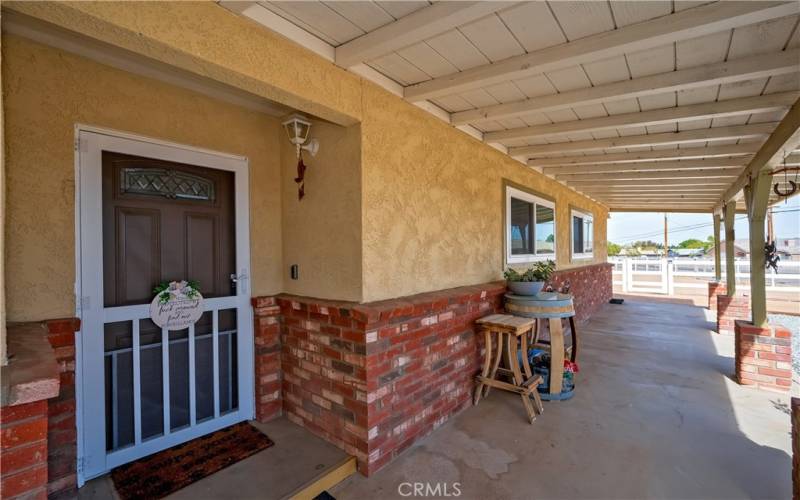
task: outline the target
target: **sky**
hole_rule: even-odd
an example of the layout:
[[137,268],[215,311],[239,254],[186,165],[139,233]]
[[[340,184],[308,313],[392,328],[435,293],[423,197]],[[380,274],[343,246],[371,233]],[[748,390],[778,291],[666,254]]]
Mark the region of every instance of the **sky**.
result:
[[[623,245],[640,240],[650,240],[658,242],[663,242],[664,213],[634,213],[612,212],[608,224],[608,241]],[[711,214],[691,214],[673,213],[668,215],[668,237],[670,245],[677,244],[684,240],[692,238],[704,240],[713,234],[713,220]],[[777,238],[785,238],[800,237],[800,196],[795,196],[786,202],[780,202],[773,207],[775,233]],[[748,226],[745,214],[738,214],[735,229],[737,239],[748,239]],[[701,227],[686,227],[704,225]]]

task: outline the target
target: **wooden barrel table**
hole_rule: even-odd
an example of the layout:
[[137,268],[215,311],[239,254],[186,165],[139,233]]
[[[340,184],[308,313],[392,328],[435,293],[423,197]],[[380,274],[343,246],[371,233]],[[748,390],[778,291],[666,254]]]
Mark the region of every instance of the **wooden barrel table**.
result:
[[552,292],[542,292],[536,295],[528,296],[517,295],[509,293],[505,294],[505,308],[507,313],[519,316],[538,319],[545,319],[549,321],[550,341],[550,357],[549,394],[554,397],[562,392],[565,352],[564,333],[561,319],[569,319],[572,336],[571,361],[575,362],[577,354],[577,333],[575,329],[574,319],[575,313],[572,295]]

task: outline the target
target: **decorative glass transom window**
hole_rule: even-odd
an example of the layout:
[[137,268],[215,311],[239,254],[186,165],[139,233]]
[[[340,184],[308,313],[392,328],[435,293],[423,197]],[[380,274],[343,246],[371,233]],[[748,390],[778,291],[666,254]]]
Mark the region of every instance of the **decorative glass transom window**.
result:
[[593,219],[592,215],[574,210],[571,210],[571,223],[572,259],[587,259],[593,257]]
[[555,258],[555,203],[511,187],[506,187],[506,233],[507,263],[521,263]]
[[170,169],[138,168],[122,168],[120,174],[121,192],[135,194],[159,196],[176,199],[182,199],[204,201],[213,201],[215,196],[214,184],[211,180],[178,170]]

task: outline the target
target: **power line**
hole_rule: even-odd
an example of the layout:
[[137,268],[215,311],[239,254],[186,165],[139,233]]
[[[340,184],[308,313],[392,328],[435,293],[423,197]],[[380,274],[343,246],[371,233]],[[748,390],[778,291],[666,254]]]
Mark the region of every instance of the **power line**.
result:
[[[627,243],[658,236],[663,232],[660,231],[656,231],[625,237],[624,239],[616,240],[622,243]],[[713,226],[713,221],[709,223],[700,223],[684,226],[679,226],[669,231],[670,234],[679,232],[683,232]],[[773,210],[773,214],[787,213],[800,212],[800,208],[791,208],[793,209]],[[745,215],[736,217],[736,220],[744,220],[748,217]]]

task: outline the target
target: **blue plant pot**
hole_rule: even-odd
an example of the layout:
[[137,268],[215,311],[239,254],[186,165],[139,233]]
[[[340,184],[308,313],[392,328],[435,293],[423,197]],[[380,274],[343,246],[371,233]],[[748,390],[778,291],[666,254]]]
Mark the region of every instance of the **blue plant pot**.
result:
[[544,282],[517,282],[507,281],[507,286],[510,291],[516,295],[532,296],[537,294],[541,291],[544,286]]

